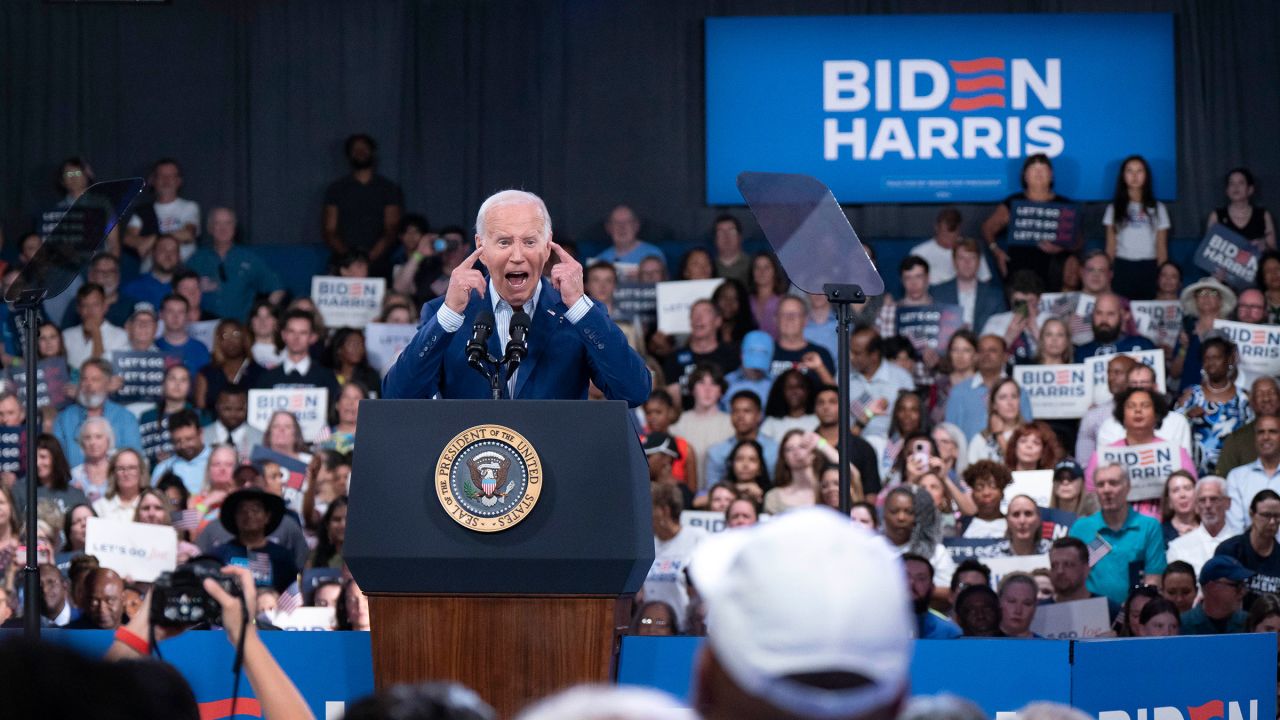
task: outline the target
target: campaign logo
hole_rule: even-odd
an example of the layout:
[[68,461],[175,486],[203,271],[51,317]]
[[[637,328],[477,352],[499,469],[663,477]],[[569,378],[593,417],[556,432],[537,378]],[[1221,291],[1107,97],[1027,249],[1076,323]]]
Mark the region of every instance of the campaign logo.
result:
[[451,518],[468,529],[483,532],[494,532],[510,528],[524,519],[536,504],[540,496],[542,475],[540,459],[530,442],[512,429],[498,425],[481,425],[464,430],[447,443],[436,464],[435,487],[438,499]]
[[1225,702],[1220,699],[1214,699],[1200,705],[1184,707],[1165,706],[1148,709],[1139,707],[1134,714],[1121,710],[1102,711],[1098,715],[1098,720],[1258,720],[1258,699]]
[[[1066,150],[1062,130],[1062,58],[1017,58],[983,57],[967,59],[912,58],[897,60],[826,60],[822,66],[823,109],[829,116],[824,119],[824,159],[831,162],[850,157],[855,160],[881,160],[891,153],[905,160],[941,158],[1016,158],[1040,152],[1054,158]],[[859,115],[845,121],[838,113],[861,113],[871,110],[880,115],[877,123]],[[958,118],[939,113],[943,111],[966,114]],[[996,115],[994,109],[1007,111]]]

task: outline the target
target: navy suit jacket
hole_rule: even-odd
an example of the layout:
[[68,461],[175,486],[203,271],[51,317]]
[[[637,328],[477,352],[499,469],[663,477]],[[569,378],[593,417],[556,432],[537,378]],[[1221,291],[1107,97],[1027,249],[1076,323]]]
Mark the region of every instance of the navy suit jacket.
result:
[[[1003,292],[989,284],[979,281],[976,288],[973,331],[979,334],[989,318],[993,315],[1008,310]],[[959,304],[957,281],[954,279],[930,288],[929,292],[935,303],[944,304]]]
[[[568,310],[561,297],[546,279],[542,279],[538,305],[531,314],[532,322],[528,335],[528,355],[518,369],[514,399],[586,399],[589,379],[611,400],[625,400],[631,408],[645,403],[652,389],[651,375],[642,358],[629,346],[624,335],[608,316],[603,305],[597,302],[575,326],[565,316]],[[383,380],[383,398],[415,398],[490,399],[489,381],[467,364],[465,351],[477,313],[492,306],[491,298],[472,291],[461,329],[449,334],[435,317],[445,297],[436,298],[422,306],[420,327]],[[496,330],[490,336],[489,351],[495,358],[504,355]],[[505,380],[501,386],[505,397],[507,389]]]

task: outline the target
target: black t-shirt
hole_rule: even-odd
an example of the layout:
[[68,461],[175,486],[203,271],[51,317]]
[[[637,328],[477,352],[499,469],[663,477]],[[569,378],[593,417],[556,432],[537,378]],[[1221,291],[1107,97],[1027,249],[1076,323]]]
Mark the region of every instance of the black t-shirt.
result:
[[370,249],[384,232],[384,211],[387,206],[403,206],[403,194],[399,186],[381,175],[374,175],[368,184],[359,183],[353,176],[348,175],[332,183],[326,190],[324,201],[325,206],[336,206],[338,210],[338,233],[349,248]]
[[1246,582],[1248,593],[1245,600],[1246,609],[1259,593],[1280,593],[1280,546],[1274,547],[1270,555],[1264,558],[1256,552],[1249,540],[1249,534],[1247,533],[1226,539],[1218,545],[1214,555],[1223,555],[1235,558],[1245,567],[1258,573]]
[[829,372],[834,376],[836,371],[833,358],[828,350],[810,341],[802,350],[788,350],[776,345],[770,369],[770,377],[775,379],[788,370],[795,368],[807,372],[800,364],[804,355],[810,352],[816,352]]
[[723,375],[739,368],[741,355],[730,345],[720,343],[711,353],[696,353],[687,346],[679,347],[663,364],[663,371],[668,383],[678,382],[683,400],[684,409],[692,408],[692,399],[688,385],[688,377],[698,364],[709,363],[718,366]]

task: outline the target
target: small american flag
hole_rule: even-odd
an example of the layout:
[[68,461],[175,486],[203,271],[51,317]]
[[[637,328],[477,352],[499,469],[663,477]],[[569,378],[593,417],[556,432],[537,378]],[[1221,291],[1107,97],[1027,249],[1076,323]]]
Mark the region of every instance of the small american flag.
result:
[[851,400],[850,407],[851,414],[855,417],[865,416],[867,409],[873,399],[869,392],[864,391],[861,395]]
[[289,614],[302,605],[302,598],[298,583],[294,581],[277,600],[277,614],[285,615]]
[[1088,544],[1089,558],[1089,567],[1092,568],[1104,557],[1111,551],[1112,547],[1105,539],[1100,536],[1095,536],[1095,539]]
[[201,518],[199,511],[194,509],[187,509],[173,512],[173,527],[178,530],[194,530],[199,527]]

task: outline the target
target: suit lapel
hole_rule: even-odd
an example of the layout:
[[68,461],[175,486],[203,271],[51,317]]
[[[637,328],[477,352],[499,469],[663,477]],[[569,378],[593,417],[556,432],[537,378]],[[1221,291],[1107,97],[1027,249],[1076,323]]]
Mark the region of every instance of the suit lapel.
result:
[[521,397],[522,392],[542,353],[549,344],[553,335],[565,321],[561,310],[562,304],[560,296],[549,283],[544,281],[536,310],[533,314],[528,341],[528,354],[518,370],[516,386],[512,397]]

